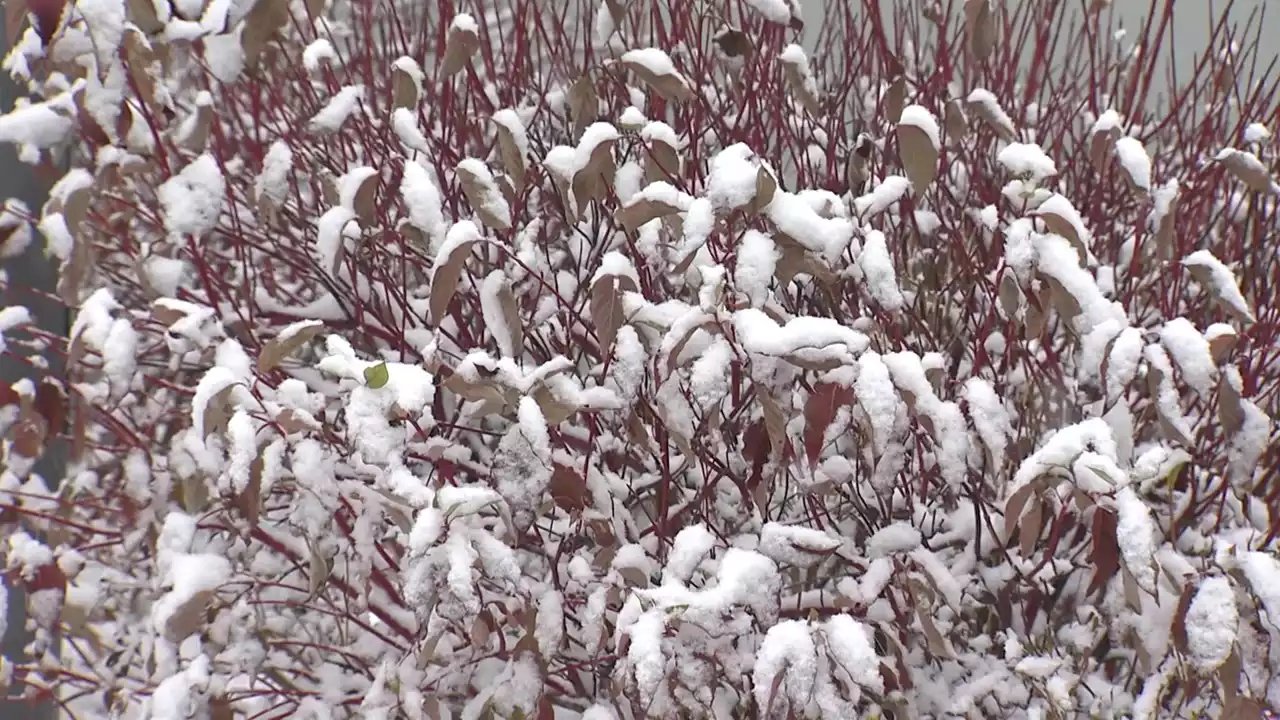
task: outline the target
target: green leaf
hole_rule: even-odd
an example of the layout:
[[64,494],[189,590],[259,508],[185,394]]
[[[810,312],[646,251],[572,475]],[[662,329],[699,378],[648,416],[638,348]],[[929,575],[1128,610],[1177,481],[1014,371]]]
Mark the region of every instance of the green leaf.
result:
[[389,373],[385,361],[376,365],[368,367],[364,371],[364,377],[367,386],[372,389],[379,389],[385,386],[389,379]]

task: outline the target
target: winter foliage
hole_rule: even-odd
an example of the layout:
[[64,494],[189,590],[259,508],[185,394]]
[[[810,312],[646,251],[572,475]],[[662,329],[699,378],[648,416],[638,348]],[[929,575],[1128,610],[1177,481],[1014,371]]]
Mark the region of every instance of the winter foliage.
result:
[[[1280,408],[1280,185],[1276,185],[1277,78],[1239,72],[1251,55],[1215,31],[1212,58],[1166,102],[1152,86],[1154,54],[1109,31],[1106,11],[1072,31],[1065,0],[1018,5],[969,0],[954,19],[933,2],[902,2],[892,28],[866,21],[859,3],[832,4],[815,53],[799,45],[804,22],[794,0],[455,3],[460,14],[440,18],[433,3],[348,0],[72,0],[56,17],[42,11],[3,63],[29,96],[0,120],[0,137],[33,165],[71,158],[39,210],[10,200],[0,213],[0,258],[38,248],[60,264],[58,298],[76,313],[68,339],[41,332],[20,302],[0,308],[0,351],[40,368],[43,355],[62,354],[69,374],[0,388],[0,516],[6,587],[23,587],[31,639],[25,657],[0,663],[0,685],[79,718],[583,718],[1257,718],[1280,703],[1280,465],[1273,419]],[[1046,21],[1071,57],[1028,73],[1011,46],[1047,54]],[[72,456],[65,478],[42,478],[31,468],[57,442]]]

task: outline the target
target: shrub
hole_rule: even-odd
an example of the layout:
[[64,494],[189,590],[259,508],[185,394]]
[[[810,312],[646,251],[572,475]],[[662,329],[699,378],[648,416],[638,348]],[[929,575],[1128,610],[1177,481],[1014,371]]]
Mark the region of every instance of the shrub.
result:
[[[68,339],[28,326],[21,306],[0,313],[8,351],[40,367],[42,353],[64,354],[70,374],[3,390],[7,583],[25,588],[32,643],[3,677],[75,717],[244,718],[1257,717],[1280,700],[1277,452],[1271,440],[1280,389],[1276,153],[1277,77],[1259,67],[1258,38],[1219,22],[1192,78],[1161,79],[1173,1],[1161,2],[1139,33],[1117,33],[1102,2],[1080,21],[1070,1],[832,4],[811,54],[796,44],[803,26],[794,2],[427,3],[300,0],[137,2],[82,0],[41,6],[5,65],[33,97],[0,120],[0,135],[31,163],[70,161],[39,213],[11,201],[1,221],[8,256],[35,242],[62,264],[58,295],[76,314]],[[60,436],[71,450],[66,478],[39,478],[30,466]]]

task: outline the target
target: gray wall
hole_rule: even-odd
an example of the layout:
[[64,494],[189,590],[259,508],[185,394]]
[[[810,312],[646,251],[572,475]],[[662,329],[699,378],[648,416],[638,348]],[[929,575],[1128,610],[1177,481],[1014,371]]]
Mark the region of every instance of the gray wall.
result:
[[[1173,36],[1176,52],[1165,43],[1165,52],[1171,54],[1180,77],[1185,77],[1194,66],[1195,54],[1203,51],[1210,36],[1214,20],[1218,18],[1222,9],[1228,6],[1227,0],[1178,0],[1174,7]],[[1230,6],[1230,21],[1243,26],[1252,13],[1268,9],[1262,16],[1263,38],[1266,53],[1273,57],[1280,52],[1280,0],[1235,0]],[[1112,0],[1111,12],[1115,14],[1116,25],[1136,32],[1150,9],[1151,0]],[[866,3],[878,0],[799,0],[807,23],[805,37],[808,44],[812,45],[816,38],[818,26],[827,6],[832,3],[841,2]],[[996,0],[1012,7],[1033,0]],[[888,0],[879,0],[886,8],[893,4]],[[1075,0],[1082,6],[1087,5],[1090,0]],[[963,0],[953,0],[958,8],[963,4]]]

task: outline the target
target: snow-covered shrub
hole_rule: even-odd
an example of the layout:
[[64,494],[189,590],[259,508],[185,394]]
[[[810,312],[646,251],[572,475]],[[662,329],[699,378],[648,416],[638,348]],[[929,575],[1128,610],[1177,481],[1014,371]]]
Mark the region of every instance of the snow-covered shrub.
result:
[[[3,351],[38,365],[41,353],[64,353],[71,375],[0,389],[6,585],[25,588],[33,639],[26,656],[3,666],[3,682],[84,718],[878,718],[1255,717],[1280,702],[1277,411],[1280,387],[1275,79],[1251,79],[1249,42],[1214,55],[1180,88],[1158,85],[1160,16],[1136,46],[1110,34],[1106,11],[1072,25],[1066,0],[1008,4],[969,0],[955,18],[930,2],[900,3],[892,24],[862,15],[862,3],[833,3],[815,54],[801,49],[796,2],[530,1],[443,4],[353,0],[75,0],[54,19],[45,11],[4,62],[31,99],[0,119],[0,136],[34,164],[68,151],[72,163],[38,212],[11,201],[0,216],[6,257],[36,243],[61,263],[60,297],[76,314],[69,339],[41,333],[20,306],[0,310]],[[38,478],[31,464],[61,434],[73,457],[66,478]]]

